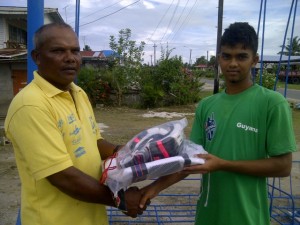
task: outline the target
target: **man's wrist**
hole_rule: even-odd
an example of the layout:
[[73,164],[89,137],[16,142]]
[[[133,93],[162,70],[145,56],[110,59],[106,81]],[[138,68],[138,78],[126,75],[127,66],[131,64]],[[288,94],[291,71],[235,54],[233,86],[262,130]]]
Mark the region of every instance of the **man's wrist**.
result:
[[116,153],[119,149],[121,146],[122,145],[115,145],[117,146],[113,149],[113,153]]
[[125,199],[125,192],[122,188],[120,191],[119,190],[116,197],[112,192],[112,196],[115,204],[115,207],[123,211],[124,212],[126,212],[127,211]]

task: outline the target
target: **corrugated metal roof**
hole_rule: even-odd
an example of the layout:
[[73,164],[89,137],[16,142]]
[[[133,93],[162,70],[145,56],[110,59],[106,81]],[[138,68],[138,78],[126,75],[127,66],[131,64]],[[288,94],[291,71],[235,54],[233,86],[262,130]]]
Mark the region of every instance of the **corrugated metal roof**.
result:
[[11,59],[16,58],[18,57],[27,55],[27,50],[25,49],[0,49],[0,59]]
[[[4,16],[2,17],[7,17],[16,18],[16,16],[20,16],[25,17],[27,16],[27,7],[23,7],[5,6],[0,6],[0,15]],[[58,8],[44,8],[44,13],[49,15],[55,22],[60,22],[64,21],[59,12],[58,13]]]
[[104,59],[108,57],[112,56],[116,53],[112,50],[104,50],[100,51],[81,51],[81,54],[83,58],[99,58]]
[[[262,59],[263,62],[268,63],[278,63],[280,60],[280,55],[264,55],[262,58],[260,55],[259,63]],[[300,62],[300,56],[290,56],[290,61],[296,62]],[[288,56],[284,55],[282,55],[281,62],[287,62],[288,60]]]

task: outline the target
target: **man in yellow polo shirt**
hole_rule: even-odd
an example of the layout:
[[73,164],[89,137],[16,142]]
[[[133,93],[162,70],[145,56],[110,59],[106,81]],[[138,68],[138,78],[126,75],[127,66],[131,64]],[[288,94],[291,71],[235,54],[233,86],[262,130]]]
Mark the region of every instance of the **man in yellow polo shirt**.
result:
[[[11,140],[13,145],[18,169],[22,185],[21,214],[21,225],[108,225],[105,205],[116,206],[109,188],[99,183],[101,160],[113,154],[116,146],[104,140],[101,136],[89,101],[85,92],[79,87],[73,83],[81,64],[80,49],[77,36],[70,26],[66,24],[49,24],[41,27],[35,34],[35,49],[30,53],[38,68],[34,73],[34,80],[22,90],[13,100],[9,108],[5,123],[6,136]],[[138,188],[134,187],[127,190],[121,198],[122,208],[127,210],[127,215],[135,217],[143,211],[138,207],[141,194]]]

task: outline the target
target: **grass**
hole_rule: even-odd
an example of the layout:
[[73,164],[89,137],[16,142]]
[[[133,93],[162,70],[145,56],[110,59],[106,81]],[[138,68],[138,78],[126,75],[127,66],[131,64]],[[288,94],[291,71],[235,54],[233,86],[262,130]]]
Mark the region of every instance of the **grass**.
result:
[[294,131],[296,139],[296,140],[298,147],[298,151],[300,148],[300,110],[293,109],[295,110],[292,111],[293,119]]
[[[300,90],[300,84],[288,84],[287,87],[288,89],[299,90]],[[285,82],[278,82],[277,84],[277,88],[285,88]]]

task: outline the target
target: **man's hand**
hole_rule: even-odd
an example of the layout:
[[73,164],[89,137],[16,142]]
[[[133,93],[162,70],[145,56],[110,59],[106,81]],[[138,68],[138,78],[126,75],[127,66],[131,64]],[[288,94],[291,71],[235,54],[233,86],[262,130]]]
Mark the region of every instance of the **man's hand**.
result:
[[222,165],[224,162],[224,160],[217,157],[211,154],[198,154],[197,156],[204,159],[206,163],[202,164],[185,167],[183,171],[180,172],[183,174],[203,174],[220,170],[222,169]]
[[144,208],[152,202],[149,200],[157,196],[160,193],[155,189],[155,185],[151,184],[147,186],[142,188],[141,191],[142,195],[139,205],[140,208]]
[[147,207],[140,208],[139,205],[142,194],[138,187],[130,187],[129,189],[125,191],[125,196],[126,212],[123,212],[127,215],[133,218],[136,218],[139,213],[140,216]]

